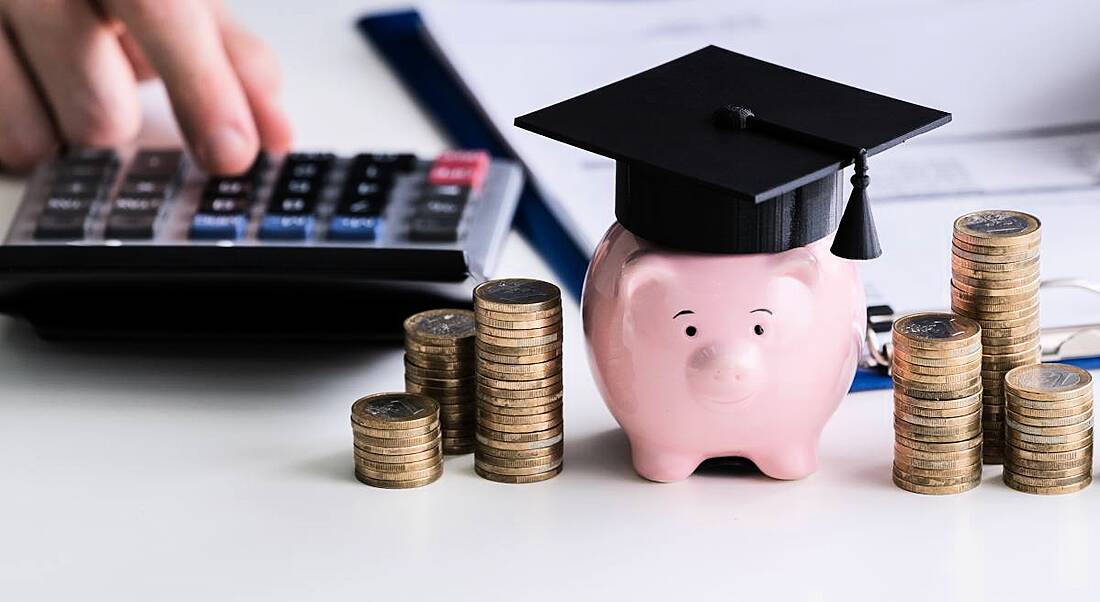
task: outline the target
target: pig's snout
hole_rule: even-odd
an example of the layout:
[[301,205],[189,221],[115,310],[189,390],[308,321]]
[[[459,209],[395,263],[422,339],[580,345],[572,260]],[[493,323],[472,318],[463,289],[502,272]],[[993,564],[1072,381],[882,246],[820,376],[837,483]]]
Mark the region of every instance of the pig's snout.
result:
[[751,345],[741,346],[735,349],[716,345],[708,345],[695,350],[688,359],[687,376],[688,384],[694,396],[709,402],[723,404],[734,404],[745,400],[755,393],[763,379],[763,363],[758,349]]

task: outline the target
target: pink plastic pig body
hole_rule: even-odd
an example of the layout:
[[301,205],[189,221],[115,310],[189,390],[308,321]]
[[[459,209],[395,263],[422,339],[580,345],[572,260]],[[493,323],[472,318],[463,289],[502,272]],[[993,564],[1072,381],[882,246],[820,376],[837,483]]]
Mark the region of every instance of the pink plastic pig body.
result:
[[778,479],[801,479],[816,470],[818,442],[822,429],[850,387],[861,351],[866,319],[864,293],[855,265],[830,254],[831,237],[778,254],[727,255],[674,252],[644,242],[616,223],[605,235],[589,268],[582,299],[584,325],[592,369],[608,407],[630,439],[634,466],[640,475],[655,482],[686,479],[707,457],[739,456],[752,460],[765,474]]

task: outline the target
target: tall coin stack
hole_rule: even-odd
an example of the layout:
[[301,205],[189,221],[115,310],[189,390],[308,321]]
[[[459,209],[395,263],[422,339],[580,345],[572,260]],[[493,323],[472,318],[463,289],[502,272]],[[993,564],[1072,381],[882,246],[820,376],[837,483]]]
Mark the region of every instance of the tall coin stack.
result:
[[439,422],[439,407],[432,399],[419,395],[404,393],[379,393],[362,398],[354,403],[351,411],[356,477],[365,484],[383,488],[414,488],[432,483],[441,476],[443,469]]
[[893,481],[900,488],[915,493],[944,495],[967,491],[980,483],[982,467],[982,430],[981,329],[973,320],[948,313],[919,313],[902,317],[894,323],[892,335],[893,347],[891,372],[894,380],[895,434]]
[[954,222],[952,254],[952,311],[976,320],[982,326],[982,374],[984,386],[983,424],[984,430],[983,460],[989,464],[1002,464],[1004,440],[1004,374],[1015,367],[1039,363],[1041,356],[1039,333],[1039,262],[1041,227],[1036,218],[1020,212],[999,210],[987,210],[966,214]]
[[1089,372],[1073,366],[1058,364],[1040,364],[1016,368],[1007,373],[1005,380],[1006,414],[1006,440],[1003,479],[1007,485],[1020,491],[1036,494],[1060,494],[1078,491],[1088,486],[1092,479],[1093,423],[1093,403],[1092,380]]
[[562,327],[560,290],[552,284],[531,279],[507,279],[487,282],[477,287],[473,293],[477,326],[477,442],[475,456],[475,471],[485,479],[507,483],[528,483],[546,480],[556,476],[562,469],[563,447]]
[[405,371],[406,391],[430,397],[439,404],[443,452],[447,454],[466,454],[474,451],[476,421],[474,344],[476,324],[473,312],[459,309],[441,309],[422,312],[409,317],[405,322]]

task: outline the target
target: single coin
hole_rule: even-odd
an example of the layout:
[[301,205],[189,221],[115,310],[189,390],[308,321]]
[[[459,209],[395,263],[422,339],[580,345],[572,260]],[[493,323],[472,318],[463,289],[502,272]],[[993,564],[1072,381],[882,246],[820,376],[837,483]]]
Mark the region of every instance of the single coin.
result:
[[1014,474],[1039,478],[1063,478],[1092,472],[1092,457],[1074,462],[1059,462],[1055,463],[1028,461],[1015,458],[1006,449],[1005,460],[1006,470],[1011,470]]
[[479,416],[477,424],[480,428],[505,433],[532,433],[557,427],[562,424],[562,419],[560,416],[538,423],[514,424],[493,422],[488,420],[483,416]]
[[1091,406],[1087,408],[1081,413],[1067,416],[1053,417],[1038,417],[1030,416],[1014,412],[1011,406],[1008,406],[1005,418],[1016,423],[1039,428],[1046,427],[1062,427],[1077,424],[1092,417],[1092,410]]
[[376,479],[399,480],[415,480],[422,479],[442,470],[442,457],[439,457],[434,465],[419,470],[396,473],[384,470],[377,470],[369,467],[362,463],[356,464],[356,471],[367,477]]
[[986,278],[975,278],[967,275],[959,271],[954,271],[950,279],[957,284],[980,288],[985,290],[1014,289],[1031,285],[1040,281],[1039,274],[1036,270],[1035,275],[1027,275],[1017,278],[993,280]]
[[555,436],[545,439],[530,441],[503,441],[493,437],[488,436],[479,430],[476,434],[477,442],[486,447],[504,450],[521,450],[538,449],[551,447],[563,441],[563,434],[559,433]]
[[439,407],[435,401],[428,397],[411,393],[398,393],[394,392],[369,395],[354,402],[351,410],[352,420],[363,426],[371,428],[389,428],[406,429],[427,425],[437,419]]
[[509,467],[488,463],[475,459],[475,466],[483,471],[503,476],[525,476],[542,474],[549,471],[555,470],[563,464],[561,459],[544,466],[522,467]]
[[522,338],[511,338],[496,336],[479,331],[478,336],[478,342],[491,349],[500,347],[505,348],[538,348],[553,344],[558,343],[562,340],[562,332],[553,332],[545,335]]
[[478,363],[480,369],[486,373],[506,375],[504,374],[523,375],[540,375],[549,374],[562,371],[562,362],[560,356],[547,361],[524,364],[510,364],[498,363],[487,360],[483,360]]
[[476,431],[478,435],[493,441],[510,442],[530,442],[541,441],[554,438],[560,436],[563,431],[561,424],[556,425],[540,431],[526,432],[509,432],[494,430],[480,423],[478,423]]
[[951,366],[927,366],[909,363],[899,356],[895,355],[892,370],[899,373],[932,376],[957,375],[975,371],[980,371],[981,365],[980,356],[975,356],[974,360],[967,364]]
[[406,464],[414,463],[436,457],[439,455],[438,447],[432,447],[421,452],[403,455],[387,455],[374,453],[360,449],[357,445],[354,450],[355,457],[362,460],[379,463]]
[[1083,420],[1066,425],[1060,426],[1036,426],[1029,424],[1019,422],[1013,419],[1010,413],[1006,414],[1005,422],[1010,432],[1014,432],[1021,435],[1033,435],[1037,437],[1048,437],[1068,435],[1072,435],[1087,430],[1091,430],[1093,425],[1092,415],[1091,411]]
[[982,426],[980,422],[976,422],[972,425],[968,425],[964,427],[927,427],[906,422],[895,417],[894,426],[896,433],[908,439],[932,443],[946,443],[963,441],[971,439],[982,433]]
[[970,449],[982,445],[982,436],[977,436],[963,441],[951,442],[926,442],[914,440],[897,434],[895,434],[895,443],[899,444],[918,451],[935,452],[958,452]]
[[479,372],[477,375],[477,383],[481,386],[497,390],[523,391],[527,391],[535,389],[543,389],[553,386],[559,386],[562,382],[562,374],[559,372],[545,378],[529,380],[504,380],[487,377]]
[[895,408],[895,418],[903,421],[908,424],[929,427],[973,428],[973,425],[981,421],[982,413],[982,409],[978,407],[970,413],[961,416],[945,417],[931,417],[906,413]]
[[[353,429],[356,440],[361,446],[368,446],[371,448],[410,448],[432,443],[440,435],[437,427],[425,434],[407,437],[397,438],[382,438],[372,437],[356,429],[362,428],[353,423]],[[408,453],[410,453],[421,450],[413,450]]]
[[[554,383],[545,387],[530,389],[504,389],[489,385],[484,381],[479,381],[477,385],[478,399],[483,401],[487,400],[494,404],[499,403],[503,405],[540,405],[548,402],[550,398],[562,392],[563,388],[561,382]],[[500,400],[537,400],[521,404],[500,403]]]
[[981,482],[980,478],[971,481],[949,486],[928,486],[911,483],[894,475],[893,482],[901,489],[914,493],[928,495],[950,495],[962,493],[977,487]]
[[899,386],[895,380],[894,390],[896,394],[904,395],[908,397],[934,401],[959,399],[969,397],[982,391],[982,384],[979,382],[971,386],[945,390],[943,391],[931,391],[911,388],[904,386]]
[[1024,270],[1039,265],[1039,257],[1019,261],[1004,263],[993,263],[974,261],[953,255],[950,260],[952,266],[969,270],[976,273],[997,272],[1015,272],[1019,270]]
[[1031,247],[1015,253],[1002,253],[990,254],[970,251],[961,247],[957,242],[952,245],[952,254],[957,257],[977,262],[986,263],[1007,263],[1024,261],[1035,258],[1039,256],[1039,247]]
[[969,385],[981,377],[981,364],[976,364],[967,371],[953,374],[930,374],[920,373],[909,370],[902,364],[897,364],[891,375],[898,381],[905,383],[940,384],[947,385]]
[[477,414],[478,418],[491,423],[506,425],[524,425],[535,424],[561,418],[562,414],[559,407],[554,411],[528,415],[511,415],[501,414],[479,408]]
[[895,347],[891,346],[890,356],[892,360],[903,362],[911,366],[919,366],[931,368],[964,368],[973,363],[980,363],[981,355],[980,345],[976,346],[974,351],[966,355],[941,358],[930,358],[919,355],[913,355],[906,349]]
[[1030,294],[1017,297],[998,297],[978,298],[960,293],[956,290],[952,290],[951,297],[953,307],[968,310],[967,317],[972,313],[985,318],[1000,318],[1017,317],[1036,310],[1039,306],[1039,294]]
[[1075,366],[1064,364],[1039,364],[1015,368],[1006,375],[1006,382],[1016,396],[1043,401],[1048,400],[1052,401],[1080,396],[1083,389],[1091,386],[1092,378],[1089,372]]
[[433,357],[448,362],[462,362],[471,361],[474,355],[475,345],[469,342],[463,341],[461,345],[454,347],[439,347],[435,346],[421,345],[409,339],[405,339],[404,347],[406,354],[411,354],[420,357]]
[[473,374],[459,378],[433,378],[420,376],[416,373],[407,370],[405,374],[406,382],[411,382],[428,387],[450,388],[466,386],[470,384],[473,378]]
[[520,476],[514,475],[501,475],[487,471],[475,465],[475,472],[480,476],[488,480],[504,483],[517,484],[533,483],[548,480],[558,475],[562,470],[563,464],[546,472],[533,475]]
[[488,352],[479,346],[477,350],[477,359],[486,362],[491,363],[498,367],[509,366],[537,365],[561,358],[561,347],[559,344],[555,349],[539,353],[528,353],[517,355],[505,355]]
[[450,443],[444,445],[443,453],[446,455],[465,455],[474,453],[475,449],[474,444],[464,441],[462,442]]
[[501,312],[489,310],[482,307],[475,306],[474,310],[477,321],[491,325],[497,325],[496,322],[508,323],[500,327],[514,327],[519,328],[523,326],[508,326],[507,324],[560,320],[562,314],[560,304],[545,310],[516,312]]
[[1080,430],[1056,434],[1037,434],[1033,432],[1023,432],[1019,425],[1009,425],[1006,420],[1005,438],[1015,444],[1019,443],[1056,444],[1072,443],[1092,440],[1093,432],[1091,426],[1087,426]]
[[1028,399],[1021,397],[1011,388],[1006,389],[1005,396],[1006,402],[1012,404],[1015,410],[1021,413],[1035,415],[1034,412],[1042,411],[1043,412],[1075,410],[1083,406],[1092,404],[1093,397],[1090,386],[1081,396],[1052,401]]
[[353,420],[352,424],[355,435],[365,437],[371,439],[410,439],[429,435],[438,428],[438,422],[432,422],[425,425],[407,429],[379,429],[362,426]]
[[909,396],[899,391],[895,390],[894,395],[895,402],[910,406],[913,406],[935,410],[937,409],[952,410],[967,407],[971,407],[981,401],[982,395],[981,391],[966,397],[954,399],[936,400],[931,400]]
[[1023,461],[1046,462],[1051,463],[1080,461],[1086,458],[1092,459],[1093,455],[1093,450],[1092,445],[1073,450],[1054,452],[1050,452],[1032,451],[1019,448],[1014,445],[1006,445],[1006,453],[1010,453],[1018,461]]
[[891,344],[895,352],[917,358],[940,359],[953,359],[957,361],[963,358],[968,358],[974,354],[981,352],[981,341],[977,336],[962,347],[948,348],[939,348],[929,345],[922,347],[915,347],[910,344],[910,340],[903,337],[896,337],[891,340]]
[[894,338],[900,338],[912,348],[950,349],[971,346],[980,332],[980,327],[973,321],[964,317],[948,313],[925,312],[905,315],[894,322],[892,331]]
[[1023,318],[1030,318],[1038,314],[1039,306],[1037,301],[1015,308],[992,309],[987,307],[976,307],[952,294],[951,301],[952,311],[972,318],[981,323],[987,320],[1003,322]]
[[440,387],[423,385],[419,383],[406,379],[406,390],[412,393],[420,394],[428,397],[442,404],[451,403],[462,403],[476,394],[475,380],[471,379],[469,383],[459,387]]
[[551,335],[556,335],[551,341],[559,339],[563,329],[561,324],[559,323],[553,325],[539,328],[523,329],[500,328],[482,325],[478,326],[478,335],[509,339],[522,339],[526,340],[535,339],[541,339]]
[[1040,280],[1037,276],[1029,279],[1021,284],[1014,287],[1006,287],[1002,286],[994,287],[987,287],[980,284],[975,285],[960,279],[952,279],[951,284],[952,288],[973,297],[997,297],[1006,296],[1011,297],[1037,293],[1040,285]]
[[397,481],[373,478],[356,471],[356,477],[363,483],[374,487],[392,489],[403,489],[421,487],[429,484],[439,479],[442,474],[442,470],[439,471],[422,479]]
[[494,460],[523,460],[527,459],[534,460],[542,459],[552,456],[561,456],[564,451],[564,444],[560,442],[556,444],[548,447],[532,449],[502,449],[494,448],[478,443],[476,453],[480,456],[492,456]]
[[1019,345],[1025,343],[1030,343],[1034,344],[1038,342],[1040,338],[1040,332],[1037,328],[1029,331],[1021,331],[1015,334],[1010,334],[1003,336],[995,336],[983,337],[983,345],[995,350],[1012,345]]
[[[441,456],[437,455],[421,461],[415,462],[400,463],[382,462],[366,459],[356,455],[355,460],[357,466],[379,473],[386,474],[394,473],[399,474],[409,474],[424,470],[431,469],[439,465],[442,461]],[[373,474],[368,472],[364,471],[368,475]]]
[[1038,251],[1041,247],[1041,241],[1037,239],[1026,241],[1022,244],[1017,244],[998,246],[975,243],[953,237],[952,242],[953,246],[965,250],[972,252],[992,255],[1020,253],[1024,250],[1029,250]]
[[560,365],[556,367],[548,366],[544,366],[541,370],[521,373],[511,372],[499,372],[494,369],[497,365],[490,365],[485,363],[481,363],[476,371],[481,377],[498,381],[529,382],[552,378],[561,378],[562,372]]
[[1056,495],[1072,493],[1082,490],[1090,485],[1092,480],[1091,475],[1077,482],[1066,485],[1058,486],[1031,486],[1019,482],[1008,472],[1003,473],[1003,479],[1006,485],[1012,488],[1022,492],[1041,495]]
[[473,376],[475,372],[474,364],[469,364],[460,370],[430,369],[417,366],[405,359],[405,371],[406,375],[410,375],[414,378],[423,379],[454,380],[464,380]]
[[531,279],[510,278],[485,282],[475,287],[473,295],[476,308],[497,312],[510,313],[524,313],[549,310],[560,307],[561,299],[560,289],[555,285],[542,281]]
[[534,416],[555,412],[561,412],[562,406],[562,402],[561,395],[558,395],[556,401],[550,401],[541,405],[511,407],[499,405],[492,403],[483,403],[479,402],[476,406],[478,410],[490,413],[496,416],[509,416],[519,418]]
[[1038,278],[1041,273],[1041,265],[1037,263],[1030,267],[1013,271],[988,272],[957,266],[951,266],[952,279],[959,280],[973,281],[974,285],[992,288],[1003,286],[1009,282],[1016,282],[1027,279]]
[[956,408],[934,409],[906,404],[895,400],[895,411],[905,415],[935,418],[947,418],[963,416],[982,411],[982,407],[980,403],[975,403],[968,406],[964,406]]
[[421,369],[449,371],[454,372],[472,372],[476,363],[475,357],[471,355],[467,358],[457,359],[445,357],[425,355],[414,352],[406,351],[404,358],[407,364],[411,364]]
[[956,219],[953,226],[953,235],[956,239],[971,244],[986,246],[1006,246],[1035,244],[1039,236],[1041,224],[1037,218],[1025,213],[1008,210],[982,210],[966,214]]
[[[487,343],[484,339],[479,337],[476,347],[479,358],[489,359],[493,361],[493,357],[500,356],[511,356],[515,358],[523,358],[524,361],[516,362],[515,363],[534,363],[543,361],[547,358],[560,356],[562,345],[561,341],[535,346],[503,346]],[[499,363],[513,363],[503,361]]]
[[1044,453],[1058,453],[1078,451],[1087,448],[1091,448],[1093,444],[1093,438],[1090,436],[1082,439],[1061,443],[1038,443],[1006,438],[1005,442],[1005,446],[1011,446],[1019,450]]
[[508,474],[501,469],[525,469],[529,470],[533,473],[547,470],[556,466],[562,462],[562,454],[528,459],[510,459],[484,455],[475,458],[475,462],[490,471],[500,474]]
[[419,445],[412,445],[405,447],[397,447],[376,445],[372,442],[361,440],[356,440],[353,445],[360,451],[366,452],[378,455],[406,456],[413,455],[430,450],[438,449],[440,440],[436,439]]
[[[562,325],[561,313],[559,312],[546,317],[538,319],[518,320],[503,320],[486,316],[484,313],[477,313],[477,320],[479,328],[490,328],[500,330],[526,331],[553,328],[561,329]],[[525,314],[510,314],[514,316],[520,316]]]
[[979,436],[977,444],[966,449],[951,451],[930,451],[914,449],[895,441],[894,448],[896,456],[903,456],[910,461],[919,460],[929,462],[965,463],[970,464],[967,460],[973,458],[978,458],[981,454],[981,440]]
[[1039,322],[1040,313],[1038,307],[1029,315],[1007,319],[993,319],[979,316],[976,320],[982,326],[983,330],[1009,329],[1024,328],[1035,328]]
[[1091,474],[1087,471],[1079,474],[1073,474],[1069,476],[1052,478],[1027,476],[1006,470],[1003,475],[1006,480],[1010,477],[1017,484],[1035,487],[1056,487],[1070,485],[1074,484],[1085,478],[1091,478]]
[[1039,284],[1017,289],[986,289],[979,287],[971,287],[961,283],[951,282],[952,296],[980,307],[990,307],[996,310],[1001,309],[1004,305],[1019,306],[1036,301],[1039,291]]
[[984,353],[988,356],[995,356],[997,357],[1025,352],[1030,352],[1039,346],[1038,337],[1036,336],[1027,341],[1021,343],[1009,345],[989,345],[984,347]]
[[908,475],[927,478],[941,478],[945,479],[958,478],[974,478],[980,474],[981,470],[981,463],[980,458],[968,465],[949,468],[927,468],[916,466],[907,462],[904,458],[895,459],[894,466],[895,469],[903,472]]
[[935,477],[915,475],[900,469],[896,465],[893,469],[894,476],[910,483],[927,486],[947,486],[956,485],[969,482],[975,480],[975,476],[971,474],[949,477]]
[[965,390],[976,385],[980,386],[981,382],[980,373],[972,373],[965,375],[961,379],[957,379],[953,382],[928,382],[903,378],[896,373],[892,376],[895,388],[900,388],[908,392],[916,391],[929,392],[952,392]]
[[404,327],[406,335],[422,345],[443,346],[453,345],[456,340],[474,338],[476,330],[476,321],[473,311],[458,309],[440,309],[424,311],[413,315],[405,320]]

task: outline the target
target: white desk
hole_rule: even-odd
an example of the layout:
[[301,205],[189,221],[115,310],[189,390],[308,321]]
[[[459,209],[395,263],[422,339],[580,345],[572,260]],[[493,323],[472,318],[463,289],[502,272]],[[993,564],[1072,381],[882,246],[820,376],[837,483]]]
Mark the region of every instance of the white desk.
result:
[[[936,499],[903,493],[890,483],[891,440],[890,396],[885,392],[853,395],[824,432],[821,472],[802,482],[776,482],[757,476],[710,473],[665,486],[646,482],[633,475],[625,440],[604,408],[588,375],[576,304],[566,304],[566,468],[560,478],[524,487],[490,483],[474,475],[471,456],[449,458],[441,481],[412,491],[383,491],[361,485],[352,477],[349,405],[360,394],[402,388],[401,352],[395,349],[227,345],[44,344],[23,324],[0,318],[0,599],[13,600],[502,600],[651,599],[1010,600],[1069,592],[1088,600],[1094,592],[1100,486],[1062,498],[1030,497],[1000,485],[998,468],[988,468],[983,486],[964,495]],[[276,45],[287,66],[287,103],[299,128],[299,146],[329,148],[409,148],[429,155],[443,144],[350,27],[357,3],[288,2],[238,2],[242,16]],[[510,238],[501,273],[553,279],[545,266],[521,239]],[[0,199],[9,208],[19,186],[7,183]]]

